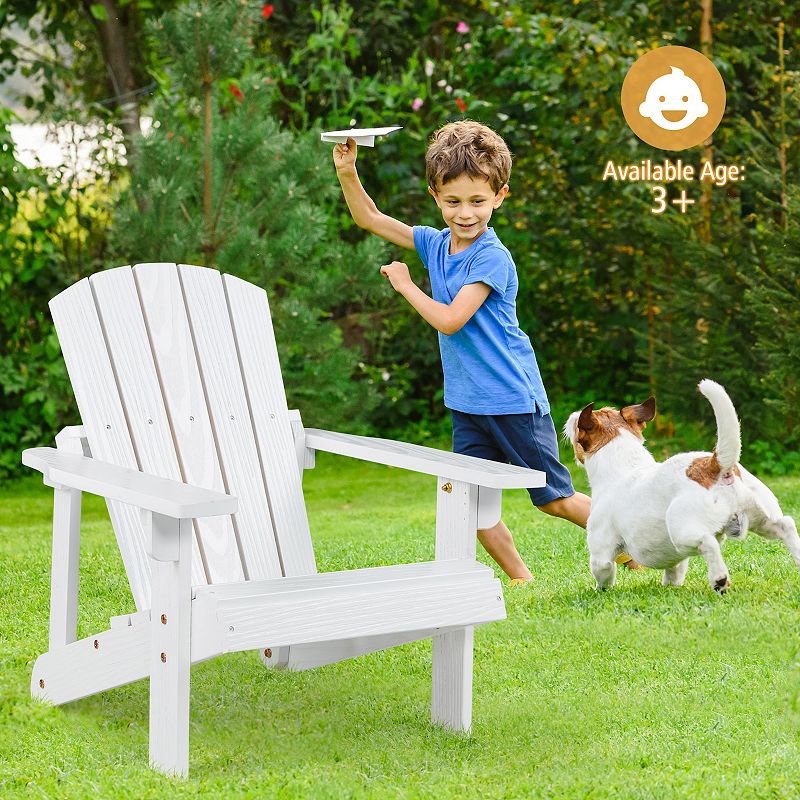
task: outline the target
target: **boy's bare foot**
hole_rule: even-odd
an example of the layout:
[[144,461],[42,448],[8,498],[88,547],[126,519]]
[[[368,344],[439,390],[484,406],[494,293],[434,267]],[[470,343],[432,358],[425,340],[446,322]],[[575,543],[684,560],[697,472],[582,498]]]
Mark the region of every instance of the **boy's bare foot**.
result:
[[646,569],[643,565],[636,561],[629,555],[626,553],[621,553],[615,559],[616,563],[623,565],[628,569],[632,571],[642,571]]

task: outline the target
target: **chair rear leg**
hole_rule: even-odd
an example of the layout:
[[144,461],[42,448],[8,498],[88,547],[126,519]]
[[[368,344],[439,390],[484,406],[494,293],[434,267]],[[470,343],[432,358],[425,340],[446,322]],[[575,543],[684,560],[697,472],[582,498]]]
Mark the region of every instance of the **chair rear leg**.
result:
[[191,660],[191,557],[192,521],[185,519],[178,520],[152,513],[152,587],[150,675],[150,727],[149,760],[152,768],[165,773],[186,777],[188,773],[190,672]]
[[468,626],[452,632],[433,636],[432,681],[432,721],[455,731],[470,732],[472,717],[473,645],[474,627]]

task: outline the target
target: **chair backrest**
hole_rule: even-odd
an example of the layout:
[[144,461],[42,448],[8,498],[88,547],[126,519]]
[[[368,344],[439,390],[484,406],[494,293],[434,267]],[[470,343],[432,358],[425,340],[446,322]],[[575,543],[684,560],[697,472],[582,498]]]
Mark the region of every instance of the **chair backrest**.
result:
[[[219,271],[190,265],[154,263],[111,269],[81,280],[51,300],[50,308],[93,458],[236,495],[240,505],[236,515],[195,521],[192,573],[194,585],[315,573],[315,565],[296,454],[266,293],[260,288]],[[150,607],[150,573],[143,521],[135,508],[110,500],[108,508],[138,610]]]

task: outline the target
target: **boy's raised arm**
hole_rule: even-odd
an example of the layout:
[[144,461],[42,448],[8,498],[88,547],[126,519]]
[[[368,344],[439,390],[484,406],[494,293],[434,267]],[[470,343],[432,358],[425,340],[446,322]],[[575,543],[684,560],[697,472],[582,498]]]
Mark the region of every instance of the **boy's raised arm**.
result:
[[397,245],[407,249],[415,250],[413,231],[411,227],[379,211],[361,184],[356,170],[357,144],[349,137],[346,144],[338,144],[334,147],[333,156],[336,171],[344,196],[353,219],[357,225]]

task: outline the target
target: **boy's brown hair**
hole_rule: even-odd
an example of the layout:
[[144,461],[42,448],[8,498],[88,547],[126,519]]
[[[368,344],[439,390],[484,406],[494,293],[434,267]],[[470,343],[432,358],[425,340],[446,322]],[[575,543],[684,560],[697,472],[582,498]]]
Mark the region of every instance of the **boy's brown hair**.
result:
[[463,120],[447,124],[435,132],[431,138],[426,156],[426,177],[429,185],[437,194],[444,184],[466,173],[471,179],[486,179],[496,194],[507,183],[510,176],[512,161],[510,152],[502,137],[486,126],[473,120]]

